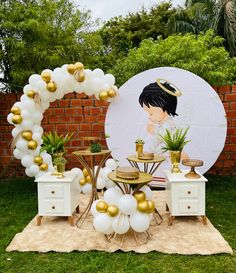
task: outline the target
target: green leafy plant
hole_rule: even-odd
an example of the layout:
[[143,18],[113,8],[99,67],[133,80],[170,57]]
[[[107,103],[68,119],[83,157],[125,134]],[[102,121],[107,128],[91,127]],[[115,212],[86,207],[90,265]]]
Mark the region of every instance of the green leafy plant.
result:
[[63,157],[57,157],[55,158],[53,163],[56,164],[66,164],[67,162],[67,160]]
[[145,144],[145,141],[142,139],[136,139],[135,142],[135,144]]
[[90,150],[92,153],[96,153],[101,152],[102,148],[100,143],[94,143],[96,142],[90,144]]
[[53,155],[57,153],[65,153],[65,144],[69,142],[74,133],[68,133],[64,136],[62,135],[58,135],[56,131],[54,132],[45,133],[42,137],[43,141],[43,143],[40,151],[46,151],[51,155]]
[[161,148],[164,152],[169,151],[182,151],[184,146],[189,142],[190,142],[190,140],[186,140],[186,136],[189,128],[188,126],[186,129],[181,128],[180,130],[179,128],[173,133],[172,133],[167,129],[166,128],[166,132],[163,136],[159,134],[160,138],[161,138],[165,145]]

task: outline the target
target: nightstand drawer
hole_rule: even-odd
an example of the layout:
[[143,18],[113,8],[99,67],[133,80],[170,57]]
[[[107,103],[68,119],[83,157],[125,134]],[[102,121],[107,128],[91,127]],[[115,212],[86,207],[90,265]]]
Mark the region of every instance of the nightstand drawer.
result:
[[194,213],[198,213],[199,209],[199,201],[197,200],[180,200],[179,203],[179,212],[182,213],[190,213],[190,214]]
[[64,202],[62,201],[46,201],[45,199],[44,204],[44,209],[46,213],[50,214],[59,213],[63,213],[64,211]]
[[44,198],[63,198],[64,196],[64,189],[63,185],[45,185],[43,188]]
[[197,185],[181,185],[180,187],[179,185],[178,192],[178,197],[181,198],[198,198],[199,196],[199,186]]

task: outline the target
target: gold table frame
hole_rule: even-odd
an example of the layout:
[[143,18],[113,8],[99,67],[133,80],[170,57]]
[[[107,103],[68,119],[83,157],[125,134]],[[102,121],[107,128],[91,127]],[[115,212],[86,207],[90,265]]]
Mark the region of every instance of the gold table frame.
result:
[[[143,186],[152,181],[152,175],[149,174],[144,172],[140,172],[139,174],[139,178],[135,179],[123,179],[116,176],[116,171],[114,171],[108,174],[108,178],[112,180],[120,189],[124,194],[130,194],[132,189],[134,194],[137,191]],[[146,238],[145,244],[150,238],[150,234],[146,231],[141,233],[136,232],[131,227],[132,233],[137,244],[141,244],[138,238],[138,234],[144,234]],[[107,240],[110,241],[111,239],[116,237],[117,233],[113,232],[112,234],[108,236],[106,235]],[[123,234],[121,238],[121,247],[123,246],[124,240],[126,234]],[[118,183],[122,183],[124,187],[123,187]]]
[[[87,206],[83,212],[79,217],[76,223],[76,225],[78,228],[82,225],[89,213],[93,202],[94,201],[98,199],[97,186],[97,181],[100,170],[105,162],[107,160],[111,153],[111,151],[107,150],[102,150],[101,152],[95,153],[90,152],[90,150],[82,150],[78,151],[72,152],[73,156],[74,154],[78,160],[87,171],[89,176],[91,177],[92,190],[88,205]],[[95,157],[98,156],[102,156],[102,158],[98,165],[98,167],[95,174]],[[88,161],[88,158],[87,160],[88,156],[90,160],[90,166]]]

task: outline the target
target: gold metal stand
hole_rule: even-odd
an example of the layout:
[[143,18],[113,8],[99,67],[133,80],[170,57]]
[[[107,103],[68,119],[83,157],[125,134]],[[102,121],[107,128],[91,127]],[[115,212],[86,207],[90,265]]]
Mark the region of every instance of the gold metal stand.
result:
[[[77,157],[78,160],[87,171],[89,176],[91,177],[92,190],[88,205],[79,217],[76,223],[76,226],[79,227],[81,226],[88,215],[92,205],[93,201],[94,201],[98,199],[97,186],[97,181],[100,170],[103,165],[107,159],[110,155],[111,151],[107,150],[101,150],[103,151],[97,153],[93,153],[88,150],[83,150],[79,151],[76,151],[72,153]],[[99,163],[96,171],[96,174],[94,169],[95,165],[95,157],[97,156],[101,156],[102,158]],[[90,163],[89,165],[89,161],[90,159]]]
[[[134,192],[133,193],[137,192],[139,189],[151,181],[152,181],[152,175],[144,172],[140,172],[139,174],[139,178],[130,180],[117,177],[116,175],[116,171],[114,171],[108,174],[108,178],[112,180],[121,190],[124,194],[131,194],[132,190]],[[130,228],[130,232],[131,231],[136,242],[137,245],[146,243],[150,238],[148,231],[143,232],[139,233]],[[109,242],[113,238],[115,239],[117,235],[116,233],[112,233],[110,236],[106,236],[106,237]],[[122,235],[121,240],[121,248],[123,245],[125,237],[129,231],[128,232]],[[147,239],[143,242],[139,241],[139,237],[143,235]],[[122,186],[119,184],[122,183]]]

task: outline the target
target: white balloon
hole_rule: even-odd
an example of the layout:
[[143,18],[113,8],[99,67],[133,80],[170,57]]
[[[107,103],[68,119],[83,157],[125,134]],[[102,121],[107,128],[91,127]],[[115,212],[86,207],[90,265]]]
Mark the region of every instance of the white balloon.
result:
[[107,91],[109,91],[110,87],[110,85],[106,83],[103,85],[103,86],[102,90]]
[[35,132],[34,134],[33,132],[32,139],[38,142],[39,145],[39,139],[40,141],[42,136],[39,132]]
[[28,150],[28,154],[33,155],[31,156],[36,156],[40,154],[40,148],[42,147],[38,146],[35,150]]
[[42,113],[38,111],[35,111],[32,115],[32,117],[31,118],[34,123],[40,123],[42,121],[43,117]]
[[23,120],[21,124],[21,126],[24,130],[28,130],[26,129],[31,130],[32,130],[32,129],[34,125],[33,121],[31,120]]
[[41,74],[43,73],[47,73],[52,74],[52,70],[48,69],[44,69]]
[[92,185],[89,183],[87,183],[81,187],[83,193],[86,194],[90,194],[92,191]]
[[113,171],[109,168],[107,167],[103,167],[105,168],[101,169],[100,174],[101,172],[101,177],[106,180],[108,180],[110,179],[106,176]]
[[11,125],[15,124],[12,122],[12,117],[15,116],[11,113],[7,115],[7,119],[8,123],[13,124]]
[[122,196],[121,197],[119,200],[118,206],[121,212],[125,214],[129,215],[133,214],[136,210],[137,206],[137,202],[133,195],[129,194],[126,194]]
[[26,167],[25,172],[28,177],[34,177],[34,174],[29,170],[31,169],[27,168]]
[[130,216],[130,224],[133,230],[137,232],[143,232],[147,230],[149,228],[150,224],[150,218],[148,214],[139,212],[140,211],[136,211],[135,213]]
[[116,232],[118,234],[124,234],[128,231],[130,227],[129,218],[127,215],[121,214],[113,220],[112,227],[115,233]]
[[85,69],[84,71],[86,78],[90,79],[88,78],[92,77],[93,73],[90,69],[89,69]]
[[111,86],[113,86],[115,83],[115,77],[111,74],[106,74],[104,77],[105,82]]
[[21,164],[25,167],[30,167],[32,165],[34,161],[33,160],[33,156],[27,154],[26,156],[25,154],[21,160]]
[[47,100],[46,102],[41,103],[41,108],[43,112],[49,108],[50,104]]
[[98,78],[94,78],[93,80],[92,78],[91,86],[92,84],[92,89],[95,93],[96,90],[100,90],[101,92],[103,85],[103,81],[102,80]]
[[42,80],[38,80],[38,82],[36,84],[36,88],[41,91],[47,91],[46,86],[46,82],[45,82]]
[[109,188],[109,189],[105,191],[104,196],[104,200],[110,205],[114,205],[118,206],[121,196],[122,198],[122,194],[121,190],[118,189],[114,187],[115,188]]
[[30,173],[34,176],[38,174],[39,172],[39,166],[34,164],[30,166],[29,169]]
[[106,186],[105,186],[107,189],[115,187],[116,185],[112,180],[108,179],[104,181],[106,181]]
[[151,189],[146,185],[142,187],[138,190],[145,192],[144,193],[146,194],[146,199],[148,200],[152,200],[153,198],[153,193]]
[[72,171],[70,172],[75,172],[77,174],[78,178],[79,179],[83,178],[83,173],[81,169],[79,168],[74,168],[70,170]]
[[105,166],[112,170],[112,171],[116,169],[118,166],[115,160],[110,158],[110,159],[107,160],[105,164]]
[[17,148],[15,148],[13,152],[14,157],[17,159],[22,159],[24,155],[24,152],[23,152]]
[[19,107],[18,108],[22,109],[23,104],[21,103],[23,102],[16,102],[16,104],[15,102],[13,106],[15,107]]
[[36,86],[37,82],[42,79],[40,75],[36,74],[34,74],[30,76],[29,79],[29,84],[33,86]]
[[43,161],[49,165],[50,164],[52,164],[52,159],[51,155],[45,152],[44,152],[42,153],[41,154],[41,155],[43,159]]
[[[29,111],[34,112],[36,107],[35,108],[35,104],[34,100],[32,100],[27,97],[28,98],[24,100],[23,103],[23,109],[27,109]],[[25,96],[24,94],[22,97]]]
[[112,219],[107,214],[103,213],[99,213],[99,214],[95,216],[93,221],[93,225],[96,231],[100,232],[104,234],[108,234],[112,233]]
[[38,125],[34,125],[32,129],[33,132],[40,132],[38,133],[43,134],[43,128],[42,127]]
[[97,182],[97,189],[103,189],[104,188],[106,184],[106,180],[102,179],[104,178],[98,177]]
[[92,205],[91,207],[91,211],[90,209],[91,213],[94,217],[99,214],[99,213],[96,208],[96,206],[99,201],[104,201],[101,199],[97,199],[99,200],[95,200]]
[[35,175],[35,178],[38,178],[46,174],[48,172],[43,171],[39,171],[38,174]]
[[21,111],[21,115],[24,121],[24,119],[30,119],[32,114],[31,112],[30,112],[26,109],[25,109]]
[[92,73],[94,77],[102,78],[104,75],[104,74],[103,70],[102,70],[98,68],[97,68],[93,70]]
[[28,150],[28,142],[27,141],[23,139],[19,139],[16,144],[16,148],[17,148],[22,151],[25,152]]
[[29,100],[30,99],[27,95],[23,94],[20,98],[20,100],[22,103]]
[[22,128],[20,127],[15,127],[12,131],[12,136],[15,138],[22,130]]

